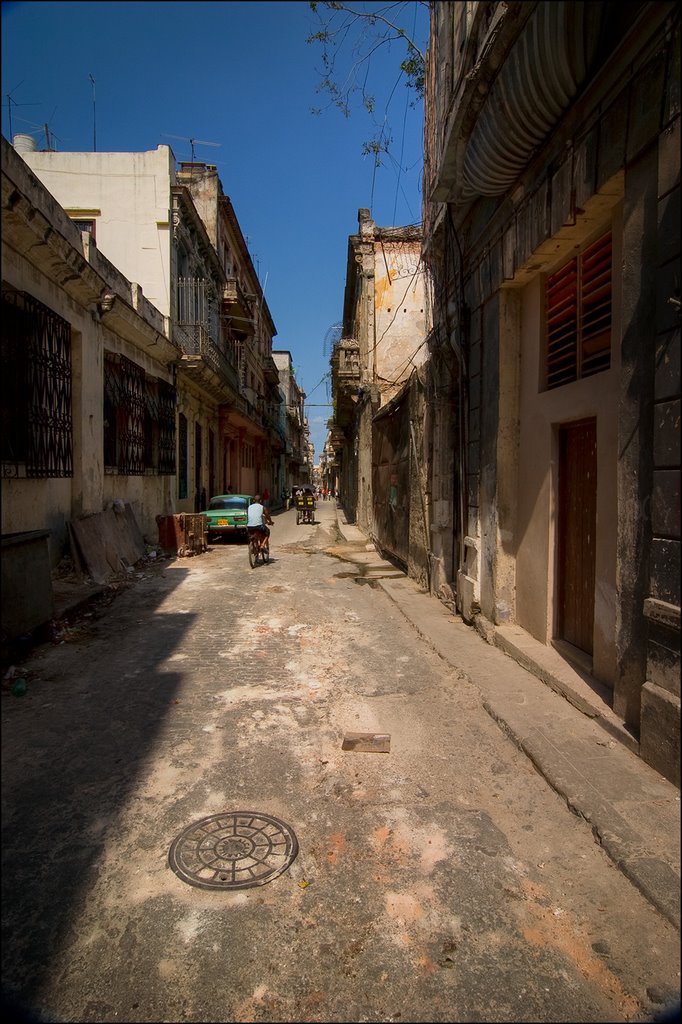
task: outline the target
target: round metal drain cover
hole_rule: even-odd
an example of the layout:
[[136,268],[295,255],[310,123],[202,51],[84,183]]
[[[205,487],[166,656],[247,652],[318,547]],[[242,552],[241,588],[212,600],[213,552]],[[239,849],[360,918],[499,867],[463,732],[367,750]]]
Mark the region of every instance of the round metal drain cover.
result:
[[169,853],[169,866],[182,880],[195,887],[213,890],[231,890],[255,887],[271,881],[284,872],[294,860],[298,852],[298,841],[292,829],[285,823],[274,817],[256,812],[240,811],[213,815],[199,821],[185,829],[172,843]]

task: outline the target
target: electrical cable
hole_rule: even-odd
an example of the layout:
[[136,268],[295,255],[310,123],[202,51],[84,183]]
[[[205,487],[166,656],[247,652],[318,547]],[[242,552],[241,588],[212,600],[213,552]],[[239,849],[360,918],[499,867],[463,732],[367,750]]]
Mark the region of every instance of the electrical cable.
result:
[[[406,99],[403,120],[400,157],[398,167],[398,174],[392,220],[395,227],[398,194],[402,169],[402,165],[404,150],[406,122],[409,103],[409,92],[406,91]],[[415,6],[414,19],[412,33],[412,38],[414,38],[416,25],[416,15],[417,11]]]

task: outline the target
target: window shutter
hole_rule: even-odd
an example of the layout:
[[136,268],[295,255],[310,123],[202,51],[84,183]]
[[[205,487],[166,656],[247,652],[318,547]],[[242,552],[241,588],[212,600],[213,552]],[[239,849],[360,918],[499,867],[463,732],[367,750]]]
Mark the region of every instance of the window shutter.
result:
[[577,314],[578,310],[577,259],[573,259],[547,280],[546,297],[547,342],[546,379],[548,389],[560,386],[575,380],[577,375]]
[[581,377],[587,377],[610,367],[611,330],[611,292],[612,240],[611,233],[607,233],[582,253],[581,296]]
[[612,305],[612,234],[608,232],[569,261],[546,281],[546,389],[550,389],[562,386],[610,368]]

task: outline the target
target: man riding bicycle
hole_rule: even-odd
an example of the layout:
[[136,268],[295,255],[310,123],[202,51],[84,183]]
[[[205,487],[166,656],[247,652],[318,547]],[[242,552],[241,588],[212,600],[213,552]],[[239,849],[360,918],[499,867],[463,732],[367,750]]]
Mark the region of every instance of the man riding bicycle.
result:
[[263,547],[270,535],[270,531],[267,524],[272,525],[273,521],[266,506],[261,503],[261,496],[257,493],[248,508],[248,515],[247,526],[249,537],[256,533],[259,535],[260,543],[260,547]]

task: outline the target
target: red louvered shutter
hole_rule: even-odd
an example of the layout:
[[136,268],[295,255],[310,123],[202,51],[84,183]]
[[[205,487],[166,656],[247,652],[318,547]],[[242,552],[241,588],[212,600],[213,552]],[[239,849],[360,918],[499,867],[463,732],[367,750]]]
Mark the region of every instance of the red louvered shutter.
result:
[[548,390],[576,380],[577,374],[577,260],[574,258],[547,280],[546,297],[547,338],[546,378]]
[[546,389],[553,389],[609,369],[611,344],[612,236],[609,232],[583,250],[579,257],[574,257],[547,280],[545,293],[546,337]]
[[586,377],[610,368],[611,330],[611,292],[612,240],[610,231],[586,249],[581,256],[581,346],[580,377]]

